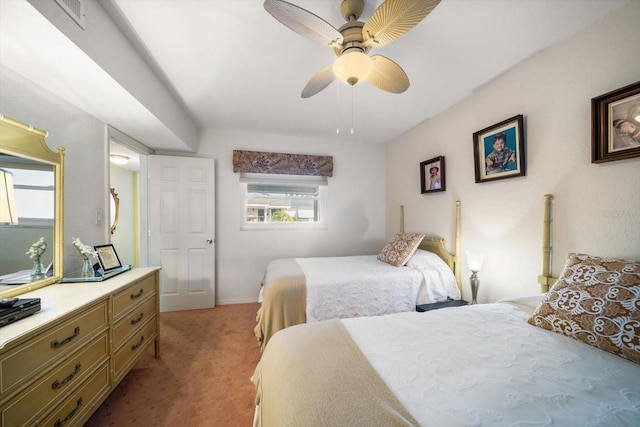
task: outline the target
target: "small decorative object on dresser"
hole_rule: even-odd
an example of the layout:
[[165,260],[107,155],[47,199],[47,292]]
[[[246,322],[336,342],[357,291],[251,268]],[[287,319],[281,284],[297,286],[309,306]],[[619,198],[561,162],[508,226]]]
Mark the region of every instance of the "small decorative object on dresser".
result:
[[32,259],[33,263],[31,274],[31,280],[39,280],[45,278],[45,270],[41,258],[46,249],[47,245],[43,236],[40,239],[31,245],[29,249],[26,253]]
[[100,265],[104,272],[108,272],[112,270],[118,269],[122,267],[122,265],[113,245],[114,244],[107,244],[105,245],[99,245],[94,247],[99,261]]
[[82,269],[80,273],[80,278],[94,278],[94,272],[92,259],[97,255],[96,251],[91,247],[82,243],[79,238],[73,238],[72,244],[76,249],[78,253],[82,258],[83,262]]

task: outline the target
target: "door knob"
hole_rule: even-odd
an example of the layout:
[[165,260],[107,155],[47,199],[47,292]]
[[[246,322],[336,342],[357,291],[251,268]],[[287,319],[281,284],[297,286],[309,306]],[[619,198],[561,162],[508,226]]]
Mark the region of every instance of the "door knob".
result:
[[208,244],[212,244],[213,242],[213,240],[211,239],[207,239],[206,242]]

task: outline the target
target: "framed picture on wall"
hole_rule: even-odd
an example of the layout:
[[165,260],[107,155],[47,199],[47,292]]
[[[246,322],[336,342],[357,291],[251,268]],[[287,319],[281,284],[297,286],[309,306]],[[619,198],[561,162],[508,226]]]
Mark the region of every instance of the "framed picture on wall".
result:
[[599,163],[636,157],[640,157],[640,81],[597,97],[591,100],[592,112],[592,163]]
[[435,192],[446,191],[445,168],[445,160],[444,156],[439,156],[420,163],[421,191],[422,194]]
[[523,115],[518,115],[474,133],[473,138],[475,173],[475,182],[477,183],[521,176],[525,176],[525,145],[523,123]]

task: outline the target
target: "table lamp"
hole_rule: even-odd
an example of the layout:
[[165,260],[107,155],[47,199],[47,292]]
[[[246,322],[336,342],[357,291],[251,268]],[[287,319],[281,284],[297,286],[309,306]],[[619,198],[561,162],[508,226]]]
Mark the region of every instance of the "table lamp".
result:
[[479,281],[477,274],[481,269],[483,264],[484,255],[476,252],[466,251],[468,267],[472,272],[470,279],[470,283],[472,294],[472,300],[471,304],[477,304],[477,295],[480,282]]

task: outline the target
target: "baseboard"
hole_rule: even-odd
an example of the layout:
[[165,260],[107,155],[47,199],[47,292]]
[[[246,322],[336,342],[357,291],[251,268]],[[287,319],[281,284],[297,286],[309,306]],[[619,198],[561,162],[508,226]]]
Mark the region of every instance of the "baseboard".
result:
[[239,304],[254,303],[258,303],[257,298],[246,298],[242,299],[228,299],[218,300],[216,301],[216,305],[224,305]]

